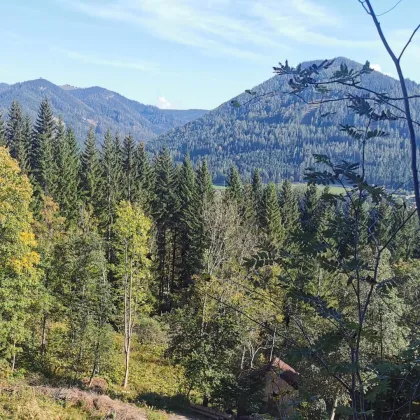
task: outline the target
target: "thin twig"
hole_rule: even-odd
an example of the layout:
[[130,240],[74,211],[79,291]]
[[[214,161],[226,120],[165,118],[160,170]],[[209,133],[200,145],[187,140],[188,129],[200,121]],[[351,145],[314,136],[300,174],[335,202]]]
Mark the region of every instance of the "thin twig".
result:
[[411,42],[416,33],[419,29],[420,27],[420,23],[415,29],[407,42],[400,54],[398,58],[398,61],[400,61],[402,57],[402,56],[407,48]]

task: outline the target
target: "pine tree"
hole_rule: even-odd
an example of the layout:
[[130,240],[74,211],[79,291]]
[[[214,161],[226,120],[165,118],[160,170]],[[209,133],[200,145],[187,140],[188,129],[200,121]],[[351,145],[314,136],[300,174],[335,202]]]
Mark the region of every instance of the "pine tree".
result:
[[135,157],[135,143],[133,138],[130,134],[124,138],[122,150],[123,172],[123,197],[125,201],[133,202],[135,198],[135,193],[136,173],[137,171]]
[[135,189],[135,200],[140,203],[147,214],[151,213],[151,207],[153,199],[154,189],[154,172],[145,148],[145,144],[142,142],[138,144],[135,153],[136,176]]
[[63,138],[58,145],[58,164],[59,176],[57,176],[58,180],[58,189],[57,194],[61,212],[66,217],[68,221],[72,222],[76,221],[79,212],[80,196],[80,159],[78,145],[73,131],[70,127]]
[[262,202],[262,211],[263,217],[262,222],[262,226],[267,238],[268,244],[278,247],[283,242],[285,233],[284,232],[284,228],[282,224],[281,215],[275,183],[270,183],[265,187]]
[[50,195],[54,197],[54,189],[57,184],[57,169],[55,164],[55,130],[56,126],[54,120],[53,114],[48,100],[44,99],[41,103],[34,129],[30,158],[30,162],[31,172],[34,176],[34,180],[45,194]]
[[236,166],[232,165],[230,168],[226,181],[228,197],[233,200],[237,202],[238,204],[242,202],[243,196],[243,187],[241,179],[238,170]]
[[89,208],[93,209],[97,212],[99,207],[100,197],[101,169],[99,153],[97,149],[95,135],[93,127],[90,127],[87,137],[84,144],[84,149],[81,158],[81,187],[83,199]]

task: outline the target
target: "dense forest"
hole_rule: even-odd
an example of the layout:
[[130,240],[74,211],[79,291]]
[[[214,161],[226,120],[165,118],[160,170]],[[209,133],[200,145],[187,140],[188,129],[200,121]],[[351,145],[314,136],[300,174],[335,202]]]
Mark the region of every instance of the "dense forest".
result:
[[97,135],[103,136],[109,127],[123,135],[131,133],[143,141],[149,141],[170,130],[202,116],[207,111],[201,110],[188,110],[160,109],[155,106],[147,105],[128,99],[117,93],[100,87],[78,88],[69,85],[59,86],[43,78],[9,85],[0,82],[0,111],[7,111],[13,101],[18,100],[23,111],[30,116],[32,120],[36,119],[39,104],[44,97],[48,97],[54,114],[63,118],[67,124],[71,125],[80,140],[87,135],[90,127],[94,128]]
[[[199,156],[218,157],[209,153],[223,141],[237,145],[280,140],[253,117],[247,122],[236,114],[235,126],[253,124],[253,130],[238,131],[234,139],[210,124],[208,130],[217,132],[218,143],[202,141],[203,153],[196,152],[198,138],[192,137],[189,145],[194,161],[188,155],[177,165],[166,147],[150,158],[144,145],[129,135],[123,138],[109,131],[100,139],[91,128],[81,149],[73,130],[54,117],[48,100],[42,102],[34,126],[15,101],[0,126],[0,377],[6,378],[37,374],[50,383],[91,385],[100,377],[116,395],[122,392],[136,403],[147,394],[169,397],[177,393],[185,400],[243,415],[267,411],[277,418],[349,418],[356,412],[358,418],[408,418],[418,409],[420,368],[418,361],[420,238],[414,211],[407,203],[357,178],[358,164],[336,165],[325,156],[314,157],[346,184],[358,185],[338,196],[314,183],[325,172],[307,171],[308,187],[294,188],[287,179],[279,183],[263,183],[267,177],[279,181],[294,164],[301,170],[307,161],[297,155],[314,151],[315,146],[343,154],[352,140],[323,143],[331,126],[300,125],[276,120],[277,130],[288,130],[296,158],[269,174],[264,152],[254,152],[255,159],[247,161],[243,153],[222,145],[222,152],[232,150],[249,176],[242,176],[234,164],[227,170],[226,189],[214,189],[209,164]],[[373,154],[382,154],[377,172],[403,169],[389,164],[396,150],[394,137],[376,142]],[[277,359],[286,389],[266,392],[266,376]],[[139,386],[139,377],[164,375],[164,384]],[[147,353],[154,355],[154,370],[142,371]],[[264,101],[259,105],[269,119],[275,114]],[[176,378],[176,389],[169,390],[168,368]],[[246,132],[256,141],[249,143],[241,135]],[[300,114],[290,103],[285,112]],[[220,110],[206,119],[222,118]],[[310,136],[312,147],[301,143]]]
[[[275,76],[250,90],[260,99],[251,101],[248,93],[244,93],[233,99],[244,105],[240,107],[233,107],[230,100],[201,117],[162,135],[150,145],[157,150],[164,146],[173,151],[176,160],[182,161],[187,151],[195,164],[205,157],[217,183],[223,184],[229,168],[232,164],[236,165],[243,176],[249,178],[254,168],[260,168],[263,180],[278,182],[284,179],[295,181],[303,181],[306,167],[313,165],[313,153],[323,153],[335,160],[361,161],[360,147],[340,131],[340,124],[349,124],[357,127],[364,126],[361,117],[350,112],[345,102],[327,102],[321,105],[313,105],[305,103],[313,97],[305,92],[300,97],[290,94],[289,77]],[[366,174],[370,182],[381,185],[396,186],[410,178],[406,163],[410,162],[407,150],[407,129],[402,120],[388,123],[380,122],[389,135],[371,142],[366,151]],[[399,84],[397,80],[378,72],[374,72],[361,77],[361,85],[377,92],[386,92],[392,96],[401,96]],[[345,58],[337,58],[329,70],[324,73],[331,76],[343,63],[352,69],[362,68],[360,64]],[[329,95],[339,97],[351,89],[345,89],[341,86],[334,86]],[[417,120],[420,113],[419,100],[412,100],[413,119]],[[416,83],[407,80],[408,91],[413,94],[419,94],[420,88]],[[302,68],[307,68],[318,61],[302,63]],[[401,162],[401,165],[393,165],[395,161]]]

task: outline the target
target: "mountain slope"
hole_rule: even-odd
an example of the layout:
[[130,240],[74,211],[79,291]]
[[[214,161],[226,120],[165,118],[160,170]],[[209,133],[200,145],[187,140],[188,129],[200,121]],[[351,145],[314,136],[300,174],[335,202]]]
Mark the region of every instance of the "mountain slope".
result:
[[[345,104],[338,102],[328,103],[316,108],[307,105],[296,96],[282,93],[262,97],[259,100],[239,108],[232,107],[229,101],[200,118],[163,135],[152,144],[158,149],[163,146],[170,148],[179,160],[188,150],[194,162],[206,156],[216,178],[215,182],[222,182],[229,166],[234,162],[245,177],[249,177],[253,168],[261,168],[263,177],[275,181],[288,178],[298,181],[302,181],[305,168],[313,163],[312,153],[324,153],[336,160],[344,159],[354,161],[360,160],[359,146],[340,131],[339,124],[345,123],[359,125],[361,120],[350,115]],[[367,148],[367,173],[372,181],[381,184],[390,181],[394,184],[405,182],[410,176],[408,167],[404,165],[408,160],[404,122],[400,121],[387,126],[391,136],[372,141]],[[398,82],[376,71],[363,78],[362,84],[372,89],[397,95],[401,95]],[[285,92],[290,90],[287,77],[275,76],[251,90],[260,96],[275,91]],[[351,69],[361,65],[344,58],[337,58],[330,72],[342,63],[346,63]],[[410,92],[420,93],[420,86],[408,80],[408,85]],[[250,95],[244,93],[234,98],[243,104],[250,99]],[[420,116],[420,102],[414,103],[413,117]],[[320,117],[327,112],[335,113],[325,118]]]
[[55,115],[61,115],[66,124],[72,126],[79,138],[83,139],[92,124],[100,136],[109,128],[124,135],[131,133],[139,140],[150,140],[165,132],[201,116],[207,111],[199,110],[163,110],[153,106],[147,105],[128,99],[117,93],[99,87],[85,88],[76,88],[69,85],[58,86],[44,79],[39,79],[11,85],[0,84],[0,111],[6,112],[13,100],[19,101],[25,113],[29,114],[31,118],[35,120],[40,102],[45,97],[49,98]]

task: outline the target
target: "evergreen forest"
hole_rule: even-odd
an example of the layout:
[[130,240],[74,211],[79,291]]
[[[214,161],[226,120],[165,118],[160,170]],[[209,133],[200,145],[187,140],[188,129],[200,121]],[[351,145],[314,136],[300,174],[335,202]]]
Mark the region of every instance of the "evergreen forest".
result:
[[[54,116],[48,99],[42,100],[35,123],[24,114],[19,103],[14,101],[0,123],[0,382],[10,388],[24,381],[40,392],[48,386],[93,389],[120,400],[146,407],[148,418],[167,418],[166,412],[192,409],[196,404],[243,418],[259,412],[274,418],[322,419],[327,418],[415,418],[419,411],[420,236],[415,208],[391,191],[367,182],[359,173],[364,170],[364,161],[336,161],[327,154],[315,154],[304,174],[305,186],[292,186],[287,170],[270,177],[256,160],[243,171],[233,164],[226,168],[226,189],[214,189],[210,162],[195,155],[181,158],[164,147],[151,151],[131,135],[122,137],[110,130],[99,138],[92,127],[86,138],[77,138],[72,128]],[[280,377],[286,388],[267,394],[267,375],[275,360],[280,360]],[[115,418],[115,412],[95,417],[83,403],[75,417],[50,417],[54,418]],[[15,392],[11,391],[9,401],[1,406],[0,417],[10,419]],[[385,138],[376,127],[367,127],[365,138]],[[356,133],[347,127],[347,143],[356,142]],[[330,188],[333,183],[343,186],[342,194]],[[36,400],[40,410],[47,410],[44,400]],[[271,138],[261,132],[259,139]]]

